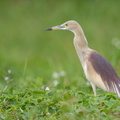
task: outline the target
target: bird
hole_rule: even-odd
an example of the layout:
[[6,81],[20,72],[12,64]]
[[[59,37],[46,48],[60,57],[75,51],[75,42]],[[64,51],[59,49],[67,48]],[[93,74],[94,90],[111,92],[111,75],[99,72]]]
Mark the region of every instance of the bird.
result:
[[96,51],[90,48],[89,48],[87,40],[83,30],[80,24],[74,20],[70,20],[60,25],[52,27],[45,29],[45,31],[58,30],[68,30],[74,33],[74,36],[73,43],[82,67],[85,75],[87,79],[90,83],[92,87],[94,95],[95,96],[97,95],[96,90],[96,86],[104,90],[105,91],[116,93],[119,98],[120,96],[120,79],[117,73],[114,69],[112,65],[109,63],[107,59],[106,59],[100,54]]

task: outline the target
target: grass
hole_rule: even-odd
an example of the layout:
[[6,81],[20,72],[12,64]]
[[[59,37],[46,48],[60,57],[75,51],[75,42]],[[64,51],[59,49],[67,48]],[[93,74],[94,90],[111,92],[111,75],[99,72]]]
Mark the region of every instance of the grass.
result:
[[0,1],[0,17],[1,15],[0,24],[0,42],[1,40],[0,49],[0,120],[53,120],[57,119],[66,120],[104,120],[102,119],[109,120],[113,119],[115,120],[119,120],[120,116],[120,100],[115,94],[102,91],[101,89],[97,89],[98,96],[94,97],[91,86],[87,82],[82,69],[73,45],[73,34],[67,31],[61,31],[45,32],[44,29],[53,26],[58,25],[68,20],[73,19],[79,22],[83,28],[89,43],[89,46],[99,52],[109,60],[116,70],[119,75],[120,73],[120,56],[119,52],[120,44],[119,42],[120,34],[119,35],[120,25],[119,23],[120,19],[119,13],[120,7],[120,1],[112,1],[107,0],[102,2],[98,0],[92,2],[87,0],[85,1],[76,1],[76,2],[72,0],[68,1],[67,0],[55,1],[36,0],[32,1],[27,0],[25,1],[12,1],[6,0],[8,1]]

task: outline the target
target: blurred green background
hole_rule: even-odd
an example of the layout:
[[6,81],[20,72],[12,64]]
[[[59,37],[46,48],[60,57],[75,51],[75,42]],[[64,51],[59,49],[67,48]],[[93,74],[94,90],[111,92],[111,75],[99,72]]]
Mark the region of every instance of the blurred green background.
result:
[[[81,85],[86,83],[86,81],[80,63],[73,45],[73,33],[66,31],[57,31],[47,32],[43,29],[50,27],[61,24],[66,21],[71,20],[75,20],[80,23],[84,31],[88,41],[89,47],[94,49],[101,53],[105,58],[107,58],[117,71],[120,75],[120,12],[120,0],[62,0],[58,1],[54,0],[4,0],[0,2],[0,82],[0,86],[2,90],[8,83],[8,87],[18,86],[22,87],[27,84],[29,84],[29,81],[35,81],[39,78],[43,79],[42,83],[45,84],[49,83],[53,81],[52,76],[53,72],[58,72],[64,70],[67,76],[64,78],[65,84],[68,89],[70,85],[74,88],[81,89]],[[9,69],[12,72],[7,73]],[[5,78],[9,76],[8,80]]]

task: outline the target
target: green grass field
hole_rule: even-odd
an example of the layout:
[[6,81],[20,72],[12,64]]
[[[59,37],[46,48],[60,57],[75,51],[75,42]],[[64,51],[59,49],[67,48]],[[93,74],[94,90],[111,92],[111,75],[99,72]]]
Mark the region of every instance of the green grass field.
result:
[[45,0],[8,0],[4,1],[0,1],[0,120],[73,120],[119,120],[120,116],[120,99],[116,97],[116,94],[105,92],[98,88],[96,97],[93,96],[93,91],[84,74],[73,44],[73,33],[66,31],[55,31],[47,32],[43,29],[61,24],[64,22],[72,19],[78,21],[81,25],[84,31],[88,41],[89,47],[96,50],[100,53],[112,64],[119,75],[120,75],[120,5],[120,0],[103,0],[105,1],[97,0],[82,0],[78,1],[72,0],[49,1]]

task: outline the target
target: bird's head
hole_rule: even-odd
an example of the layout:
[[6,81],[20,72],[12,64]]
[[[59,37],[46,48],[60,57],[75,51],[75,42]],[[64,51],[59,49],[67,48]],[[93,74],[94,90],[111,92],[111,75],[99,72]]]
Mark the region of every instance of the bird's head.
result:
[[60,25],[49,28],[45,29],[46,31],[57,30],[68,30],[73,31],[78,28],[79,24],[75,21],[73,20],[69,20],[71,21],[68,21]]

